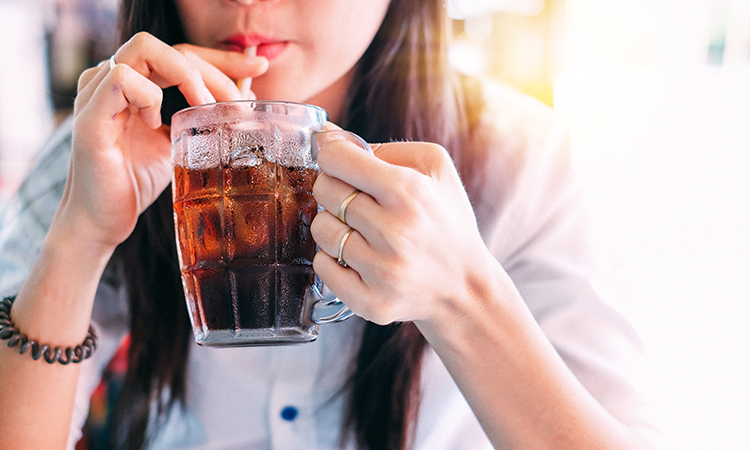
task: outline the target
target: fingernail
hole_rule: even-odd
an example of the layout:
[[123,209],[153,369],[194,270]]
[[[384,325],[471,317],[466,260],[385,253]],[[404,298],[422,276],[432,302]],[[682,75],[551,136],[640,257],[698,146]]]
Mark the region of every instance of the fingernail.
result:
[[336,130],[332,130],[330,131],[319,131],[314,133],[312,137],[311,144],[311,153],[313,158],[316,162],[318,153],[323,146],[328,143],[333,141],[340,140],[347,140],[342,131]]
[[207,87],[204,87],[203,98],[203,103],[216,103],[215,99]]
[[326,121],[325,125],[323,126],[323,130],[328,131],[339,130],[343,130],[343,129],[334,123],[329,121]]
[[329,142],[339,140],[346,140],[346,136],[342,130],[325,130],[314,133],[315,139],[321,146]]

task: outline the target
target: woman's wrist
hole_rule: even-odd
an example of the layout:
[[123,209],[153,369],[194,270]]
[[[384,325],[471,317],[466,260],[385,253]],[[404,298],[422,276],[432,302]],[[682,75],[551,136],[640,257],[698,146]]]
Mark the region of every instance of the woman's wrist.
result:
[[[106,262],[123,239],[122,236],[132,232],[132,226],[120,227],[116,230],[94,217],[87,207],[68,201],[64,198],[54,216],[44,243],[59,244],[60,250],[68,247],[73,248],[75,252],[93,259],[92,262],[104,260]],[[122,227],[129,232],[118,229]]]
[[74,346],[80,344],[85,338],[89,329],[94,296],[101,276],[114,250],[114,246],[103,244],[99,241],[84,238],[87,230],[83,229],[73,231],[60,220],[53,220],[40,252],[25,284],[19,293],[13,308],[12,316],[15,326],[38,341],[55,346]]
[[440,299],[425,320],[417,321],[418,327],[426,333],[425,337],[455,341],[455,338],[465,333],[475,334],[483,328],[494,329],[503,317],[512,314],[508,309],[523,303],[514,285],[500,264],[487,250],[476,252],[463,275],[457,278],[451,288],[447,290],[448,294]]

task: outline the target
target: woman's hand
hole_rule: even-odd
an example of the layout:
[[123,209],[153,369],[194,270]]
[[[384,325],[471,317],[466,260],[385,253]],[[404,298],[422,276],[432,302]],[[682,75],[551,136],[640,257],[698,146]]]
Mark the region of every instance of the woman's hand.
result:
[[[160,119],[162,88],[177,85],[191,105],[239,98],[239,92],[231,79],[259,75],[267,69],[266,59],[184,45],[171,47],[143,32],[117,50],[114,68],[106,62],[83,73],[79,81],[79,92],[75,102],[71,162],[68,179],[62,200],[37,259],[13,307],[13,321],[23,332],[41,342],[67,347],[79,344],[87,333],[98,282],[114,248],[131,233],[138,216],[168,185],[171,172],[170,136]],[[4,448],[64,448],[68,439],[80,365],[43,365],[26,356],[20,357],[8,349],[0,352],[0,407],[4,412],[0,427]]]
[[[327,211],[321,212],[312,223],[312,233],[321,248],[314,261],[315,270],[327,286],[355,313],[378,324],[413,320],[451,375],[496,448],[547,448],[566,449],[599,448],[625,449],[648,448],[634,429],[616,419],[580,383],[545,336],[505,271],[484,246],[471,207],[458,176],[446,152],[437,145],[413,142],[378,145],[373,156],[345,140],[343,132],[321,133],[322,142],[317,160],[323,172],[314,186],[315,197]],[[361,190],[345,209],[346,226],[337,217],[341,203],[355,189]],[[351,226],[354,230],[343,246],[343,257],[349,268],[337,264],[341,239]]]
[[[439,145],[416,142],[389,143],[374,146],[375,155],[364,152],[355,145],[343,139],[343,133],[332,131],[318,135],[320,149],[318,161],[322,171],[314,187],[315,198],[326,209],[313,220],[312,235],[321,248],[314,262],[314,269],[327,286],[358,315],[379,324],[385,324],[396,321],[432,321],[439,314],[453,310],[461,304],[470,290],[471,275],[489,254],[479,234],[471,205],[449,155]],[[353,198],[345,210],[346,225],[336,217],[342,201],[356,189],[363,191]],[[337,262],[341,241],[350,226],[354,231],[345,242],[342,255],[349,268],[341,267]]]
[[171,146],[168,128],[162,125],[160,115],[163,87],[178,86],[190,105],[239,99],[240,93],[232,79],[258,76],[268,68],[266,58],[248,56],[238,53],[197,47],[185,44],[171,47],[146,33],[139,33],[117,50],[114,56],[115,65],[105,62],[84,72],[80,78],[74,113],[72,161],[68,182],[58,215],[65,219],[69,230],[80,232],[108,247],[117,245],[131,233],[139,214],[149,206],[168,185],[171,175]]

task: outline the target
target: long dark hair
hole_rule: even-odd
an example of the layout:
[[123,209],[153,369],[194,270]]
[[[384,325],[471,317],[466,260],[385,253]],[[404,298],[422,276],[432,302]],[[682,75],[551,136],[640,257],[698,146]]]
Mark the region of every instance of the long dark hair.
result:
[[[449,27],[442,0],[392,0],[382,26],[359,63],[355,80],[350,90],[346,112],[340,124],[371,142],[386,142],[394,140],[419,140],[439,143],[450,151],[462,175],[471,177],[469,164],[458,152],[466,149],[479,105],[449,68],[447,54]],[[147,442],[149,433],[173,404],[184,399],[187,356],[192,340],[179,274],[172,221],[171,194],[168,188],[141,216],[132,235],[119,246],[115,256],[123,262],[131,310],[129,366],[113,417],[112,448],[141,449]],[[399,323],[383,326],[367,323],[351,377],[345,391],[349,395],[343,425],[342,444],[352,437],[359,448],[370,450],[402,450],[408,448],[414,429],[419,401],[420,370],[425,341],[413,323]],[[121,38],[123,42],[137,32],[145,30],[171,45],[186,41],[173,0],[123,0],[121,15]]]

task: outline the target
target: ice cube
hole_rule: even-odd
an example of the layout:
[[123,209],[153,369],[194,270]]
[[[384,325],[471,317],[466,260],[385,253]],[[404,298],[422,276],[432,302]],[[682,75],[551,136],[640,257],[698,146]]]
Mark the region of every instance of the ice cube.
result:
[[308,134],[303,131],[284,131],[279,133],[278,142],[278,160],[280,164],[290,167],[312,167],[313,163],[310,148],[310,140]]
[[218,167],[219,163],[221,140],[221,133],[219,128],[215,127],[208,127],[206,128],[193,128],[189,130],[187,142],[187,153],[188,167],[191,169],[206,169],[214,167]]
[[223,249],[223,242],[225,238],[219,208],[219,197],[208,197],[184,202],[184,220],[187,243],[193,250],[195,266],[214,266],[224,260]]
[[229,148],[228,165],[235,167],[240,166],[255,166],[262,163],[265,159],[265,153],[267,148],[272,140],[272,137],[268,135],[267,131],[260,129],[255,129],[251,130],[232,130],[229,135],[228,144]]
[[250,260],[272,264],[274,256],[272,241],[274,237],[273,232],[274,222],[273,218],[274,210],[273,203],[270,197],[272,194],[252,195],[234,196],[225,200],[225,212],[227,220],[228,242],[228,255],[230,260]]

